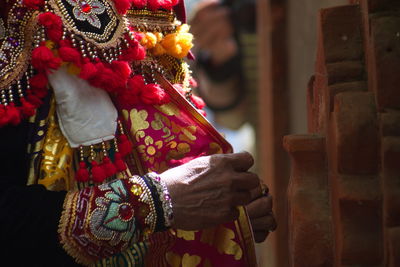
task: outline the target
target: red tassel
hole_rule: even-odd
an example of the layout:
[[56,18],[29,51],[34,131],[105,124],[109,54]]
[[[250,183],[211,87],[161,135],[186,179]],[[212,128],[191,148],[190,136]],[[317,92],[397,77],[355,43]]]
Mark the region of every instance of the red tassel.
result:
[[9,121],[8,120],[8,119],[4,105],[0,104],[0,127],[7,125]]
[[107,177],[102,167],[97,164],[97,162],[93,160],[91,163],[92,167],[91,171],[92,175],[92,178],[95,183],[102,183]]
[[132,149],[132,144],[125,134],[121,134],[119,137],[119,141],[118,148],[119,151],[123,157],[131,153]]
[[78,66],[82,65],[81,64],[81,54],[75,49],[71,47],[65,46],[59,48],[59,55],[61,59],[65,62],[71,62]]
[[155,84],[149,84],[145,85],[140,96],[141,100],[146,104],[157,104],[159,105],[169,103],[170,99],[169,95],[165,93],[165,92],[159,85]]
[[43,88],[32,88],[32,93],[36,95],[36,96],[40,98],[44,98],[47,94],[49,91],[50,90],[46,87],[41,87]]
[[141,9],[145,7],[147,2],[147,0],[132,0],[134,7],[139,8],[137,9]]
[[132,71],[128,63],[123,61],[113,61],[111,64],[111,68],[120,78],[126,81],[130,76],[132,72]]
[[118,172],[122,172],[126,170],[127,168],[126,164],[125,163],[122,159],[121,153],[117,152],[115,154],[115,166]]
[[160,8],[162,3],[161,2],[163,1],[159,0],[148,0],[147,6],[149,9],[154,11],[155,10],[156,10]]
[[193,88],[197,88],[198,87],[198,83],[194,78],[190,78],[189,81],[190,86]]
[[53,13],[49,12],[46,12],[39,15],[39,23],[45,27],[46,28],[46,32],[49,38],[54,41],[58,43],[61,39],[62,35],[62,22],[61,18]]
[[110,93],[115,93],[119,91],[122,91],[125,87],[126,89],[126,81],[122,80],[118,76],[113,70],[98,63],[96,66],[98,70],[96,73],[89,81],[90,84],[95,87],[100,88]]
[[44,0],[23,0],[23,5],[24,5],[29,8],[32,9],[38,10],[39,9],[44,6]]
[[119,14],[124,15],[125,15],[128,9],[130,8],[131,4],[131,0],[114,0],[114,3],[117,10]]
[[30,117],[34,115],[35,113],[35,106],[27,101],[26,102],[25,98],[21,98],[20,100],[22,105],[20,109],[21,109],[22,114],[26,117]]
[[121,60],[125,61],[129,61],[142,60],[146,57],[146,49],[135,40],[131,40],[130,43],[130,47],[125,49],[122,51],[122,55],[120,56]]
[[53,53],[52,52],[48,47],[44,46],[39,46],[32,51],[32,57],[31,62],[35,69],[46,71],[50,69],[57,69],[61,66],[61,62],[60,58],[54,57]]
[[13,125],[15,126],[19,124],[21,120],[21,114],[17,108],[15,106],[13,102],[6,107],[6,115],[8,118],[8,122]]
[[97,71],[95,64],[94,64],[87,58],[84,59],[84,63],[82,66],[81,71],[79,75],[79,77],[85,80],[88,80],[92,78],[96,75]]
[[205,103],[202,98],[199,97],[194,95],[191,95],[191,100],[198,110],[199,109],[203,109],[205,107]]
[[43,103],[43,102],[39,97],[35,95],[30,92],[28,92],[26,97],[27,101],[28,101],[33,104],[35,108],[40,107]]
[[136,75],[134,76],[128,80],[127,85],[127,89],[123,90],[119,96],[118,95],[119,103],[124,104],[131,105],[135,104],[139,102],[139,96],[141,93],[145,84],[144,79],[142,75]]
[[75,175],[75,179],[79,182],[87,182],[89,179],[89,171],[87,169],[86,165],[84,161],[81,161],[79,164],[79,168],[76,173]]
[[117,169],[115,165],[111,162],[110,158],[106,156],[106,157],[103,158],[103,161],[102,166],[104,171],[108,178],[116,174],[117,173]]
[[133,91],[137,94],[138,94],[142,91],[144,86],[145,86],[145,81],[143,76],[141,75],[134,75],[133,77],[128,80],[127,85],[128,89]]
[[39,73],[33,76],[29,79],[29,83],[32,89],[33,88],[42,88],[47,87],[48,81],[47,75],[46,75],[43,73]]

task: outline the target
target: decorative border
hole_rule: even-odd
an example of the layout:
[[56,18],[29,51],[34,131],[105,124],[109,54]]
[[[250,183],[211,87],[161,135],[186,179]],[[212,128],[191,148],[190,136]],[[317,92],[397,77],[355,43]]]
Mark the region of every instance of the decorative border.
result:
[[[20,29],[12,31],[14,35],[18,33],[21,37],[17,39],[13,36],[16,42],[19,42],[19,48],[11,52],[11,57],[7,59],[6,65],[4,69],[0,69],[0,88],[6,88],[12,85],[17,80],[19,80],[23,77],[24,73],[28,68],[31,52],[33,48],[34,34],[38,28],[38,24],[37,17],[39,13],[38,11],[33,12],[28,10],[20,4],[15,4],[10,11],[10,19],[7,24],[10,25],[18,25]],[[25,13],[22,22],[16,20],[16,14],[12,15],[15,10]],[[0,53],[4,53],[4,52],[10,44],[7,41],[7,35],[0,48]],[[14,65],[10,63],[14,61]]]
[[80,36],[85,40],[90,43],[99,48],[108,48],[115,47],[119,44],[119,40],[124,37],[123,34],[127,27],[127,22],[126,18],[121,16],[116,10],[113,3],[109,1],[105,1],[105,4],[108,5],[108,9],[106,6],[107,13],[111,20],[106,27],[102,35],[90,32],[86,32],[78,30],[71,18],[67,18],[64,13],[67,12],[64,7],[60,0],[49,0],[48,2],[53,9],[54,13],[61,17],[63,20],[64,27],[69,31]]

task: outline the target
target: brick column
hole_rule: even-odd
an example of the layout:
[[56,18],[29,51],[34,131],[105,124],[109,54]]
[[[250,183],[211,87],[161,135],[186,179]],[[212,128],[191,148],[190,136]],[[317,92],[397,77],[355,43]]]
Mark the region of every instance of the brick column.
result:
[[[321,10],[319,21],[316,73],[312,78],[308,87],[308,127],[311,134],[301,137],[296,135],[288,136],[284,139],[284,146],[291,156],[292,162],[292,171],[290,183],[289,198],[291,266],[301,267],[324,266],[400,266],[400,63],[400,0],[351,0],[350,5]],[[316,184],[324,186],[317,189]],[[314,247],[310,244],[319,244]]]

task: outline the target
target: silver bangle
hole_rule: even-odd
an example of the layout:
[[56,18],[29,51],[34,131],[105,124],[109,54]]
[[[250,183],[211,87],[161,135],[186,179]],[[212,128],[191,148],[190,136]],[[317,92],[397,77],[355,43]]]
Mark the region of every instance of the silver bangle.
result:
[[168,189],[166,185],[161,179],[157,173],[151,172],[153,173],[149,173],[145,176],[147,176],[153,180],[153,183],[156,188],[158,194],[161,202],[164,215],[164,219],[165,225],[166,227],[170,227],[172,223],[173,215],[172,203],[170,195]]

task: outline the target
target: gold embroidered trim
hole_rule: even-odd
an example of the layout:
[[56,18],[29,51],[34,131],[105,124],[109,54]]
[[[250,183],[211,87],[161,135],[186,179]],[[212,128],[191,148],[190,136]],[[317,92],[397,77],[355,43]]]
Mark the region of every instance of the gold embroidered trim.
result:
[[[16,81],[21,79],[27,69],[28,69],[31,52],[33,48],[34,34],[37,30],[38,26],[37,16],[39,12],[28,11],[24,18],[23,22],[21,22],[23,29],[22,33],[21,44],[12,52],[12,56],[10,61],[5,68],[1,70],[0,75],[0,88],[6,88],[13,84]],[[8,44],[5,40],[0,48],[0,55],[5,51]],[[13,9],[17,8],[21,8],[21,4],[14,4]],[[10,15],[12,11],[11,9]]]
[[127,28],[127,22],[126,18],[119,15],[111,1],[103,1],[106,7],[106,11],[108,15],[111,20],[107,25],[105,29],[103,34],[98,34],[91,32],[80,31],[76,26],[73,20],[68,13],[63,4],[60,0],[49,0],[48,2],[53,9],[54,13],[61,17],[63,21],[63,26],[69,31],[80,36],[89,43],[93,45],[98,48],[107,48],[116,47],[119,43],[121,38],[123,38],[123,35]]
[[173,12],[156,11],[142,10],[128,10],[127,14],[126,16],[131,26],[135,27],[137,31],[142,32],[157,32],[168,33],[175,32],[177,27],[181,25],[181,22],[177,20]]
[[64,201],[62,214],[60,219],[58,231],[60,237],[60,241],[64,249],[68,254],[74,258],[77,263],[88,266],[93,262],[89,259],[87,259],[82,257],[83,253],[79,249],[74,243],[67,238],[66,232],[70,237],[72,234],[72,228],[70,227],[75,220],[76,214],[76,210],[78,198],[78,191],[75,191],[67,193]]

